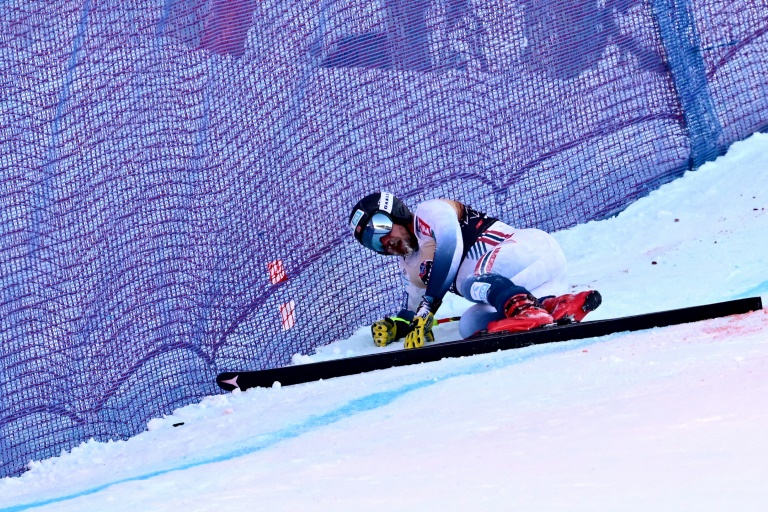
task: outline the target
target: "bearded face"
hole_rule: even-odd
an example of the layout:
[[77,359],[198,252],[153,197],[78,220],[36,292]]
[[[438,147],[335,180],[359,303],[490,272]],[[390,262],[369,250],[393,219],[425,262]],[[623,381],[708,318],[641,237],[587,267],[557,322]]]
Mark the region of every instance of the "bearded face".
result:
[[395,224],[389,234],[381,239],[382,244],[388,254],[404,257],[408,257],[418,250],[418,241],[415,235],[410,232],[406,227]]

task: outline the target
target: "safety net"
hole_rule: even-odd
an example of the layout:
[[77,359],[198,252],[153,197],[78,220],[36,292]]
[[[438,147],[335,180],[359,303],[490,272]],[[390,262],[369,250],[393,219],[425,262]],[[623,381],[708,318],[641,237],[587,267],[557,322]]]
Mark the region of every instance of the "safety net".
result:
[[516,226],[555,230],[610,216],[655,188],[725,151],[728,145],[768,125],[768,1],[755,0],[5,0],[0,7],[0,475],[18,475],[30,460],[51,457],[88,439],[123,439],[143,430],[148,420],[216,392],[214,377],[219,370],[277,367],[397,310],[400,294],[396,263],[363,250],[350,236],[347,219],[353,204],[367,193],[388,189],[412,206],[429,198],[452,197]]

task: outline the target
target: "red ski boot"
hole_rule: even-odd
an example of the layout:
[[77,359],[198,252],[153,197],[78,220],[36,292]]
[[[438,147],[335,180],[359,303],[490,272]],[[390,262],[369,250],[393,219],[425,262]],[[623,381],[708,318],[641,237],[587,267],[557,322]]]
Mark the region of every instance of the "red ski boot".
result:
[[558,324],[565,324],[575,322],[579,322],[591,311],[595,310],[601,303],[602,299],[600,293],[595,290],[589,290],[575,294],[569,294],[556,297],[549,297],[541,300],[540,304],[553,318]]
[[521,293],[510,298],[505,305],[505,314],[508,318],[488,323],[487,332],[516,332],[527,331],[545,325],[554,323],[553,317],[545,310],[540,307],[532,295]]

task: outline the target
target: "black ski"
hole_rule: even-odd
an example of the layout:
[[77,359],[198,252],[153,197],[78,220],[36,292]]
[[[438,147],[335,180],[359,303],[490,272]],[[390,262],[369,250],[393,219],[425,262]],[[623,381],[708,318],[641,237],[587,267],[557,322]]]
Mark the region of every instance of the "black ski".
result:
[[412,350],[403,350],[279,368],[251,371],[224,372],[218,375],[217,382],[224,391],[239,388],[243,390],[253,387],[270,387],[277,381],[283,386],[354,374],[393,367],[435,361],[448,357],[461,357],[540,344],[597,337],[619,332],[640,330],[674,325],[751,312],[762,308],[761,297],[754,297],[706,305],[619,318],[559,326],[546,327],[522,333],[501,333],[487,334],[469,339],[435,344]]

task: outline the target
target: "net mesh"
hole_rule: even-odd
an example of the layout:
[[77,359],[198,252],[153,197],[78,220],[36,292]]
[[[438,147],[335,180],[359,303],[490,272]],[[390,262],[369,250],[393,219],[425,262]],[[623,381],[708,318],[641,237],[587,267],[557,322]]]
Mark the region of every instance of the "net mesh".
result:
[[517,226],[555,230],[613,214],[656,187],[707,160],[768,123],[768,5],[766,0],[375,0],[263,0],[11,0],[0,3],[0,341],[0,475],[20,474],[29,460],[50,457],[85,440],[125,438],[142,430],[147,421],[214,392],[214,374],[223,369],[258,369],[289,364],[292,355],[343,337],[397,308],[399,293],[396,265],[357,246],[345,226],[351,206],[364,195],[384,188],[412,204],[435,197],[455,198]]

